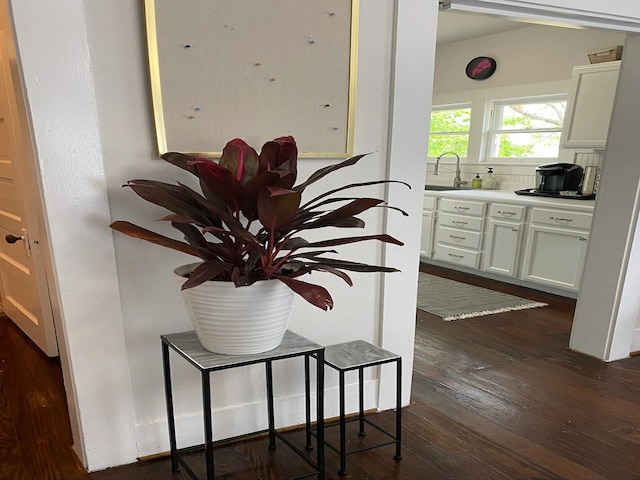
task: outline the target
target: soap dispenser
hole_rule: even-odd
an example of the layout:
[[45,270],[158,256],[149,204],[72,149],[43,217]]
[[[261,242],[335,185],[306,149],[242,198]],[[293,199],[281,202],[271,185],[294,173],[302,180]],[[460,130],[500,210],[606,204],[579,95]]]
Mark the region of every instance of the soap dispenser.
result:
[[475,178],[472,179],[471,186],[473,188],[481,188],[482,186],[482,182],[483,182],[479,174],[476,174]]
[[482,180],[482,188],[485,189],[494,189],[496,186],[496,176],[494,172],[493,174],[493,169],[492,167],[488,167],[488,172],[484,176]]

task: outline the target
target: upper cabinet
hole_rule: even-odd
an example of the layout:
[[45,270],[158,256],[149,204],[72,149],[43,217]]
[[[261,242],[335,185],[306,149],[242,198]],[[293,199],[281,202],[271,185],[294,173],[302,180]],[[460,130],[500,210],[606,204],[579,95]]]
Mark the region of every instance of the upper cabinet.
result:
[[561,146],[567,148],[583,148],[604,149],[616,90],[620,61],[616,61],[576,67],[573,70],[571,88],[568,99],[564,124],[561,137]]

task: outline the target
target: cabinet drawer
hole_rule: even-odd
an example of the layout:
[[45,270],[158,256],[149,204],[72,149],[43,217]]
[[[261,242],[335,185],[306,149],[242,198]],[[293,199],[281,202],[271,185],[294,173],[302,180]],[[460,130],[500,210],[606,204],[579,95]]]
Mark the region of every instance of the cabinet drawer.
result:
[[591,227],[592,215],[588,213],[582,213],[548,209],[534,208],[531,222],[546,225],[561,226],[567,228],[588,229]]
[[504,219],[523,220],[525,215],[525,207],[521,206],[502,204],[492,204],[490,212],[490,217],[498,219]]
[[470,217],[466,216],[456,215],[443,213],[439,215],[439,219],[438,221],[439,225],[470,230],[478,231],[482,231],[484,222],[483,218]]
[[447,228],[439,226],[436,233],[437,242],[467,248],[475,249],[477,250],[481,248],[483,234],[479,232],[469,231]]
[[473,268],[479,268],[480,253],[456,248],[443,245],[437,245],[435,249],[434,258],[438,260],[446,261]]
[[476,202],[464,201],[445,198],[447,199],[441,199],[440,204],[440,210],[444,212],[475,216],[484,216],[485,204]]
[[436,202],[436,197],[429,196],[425,196],[423,202],[423,209],[426,210],[435,210]]

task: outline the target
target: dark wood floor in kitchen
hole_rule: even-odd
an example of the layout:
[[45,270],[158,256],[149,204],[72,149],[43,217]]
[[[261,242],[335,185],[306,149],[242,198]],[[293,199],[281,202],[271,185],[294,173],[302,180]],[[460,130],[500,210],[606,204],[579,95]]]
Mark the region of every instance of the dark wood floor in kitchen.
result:
[[[394,479],[640,479],[640,356],[610,364],[567,350],[574,302],[563,298],[425,265],[424,271],[548,303],[548,307],[447,322],[418,310],[412,404],[403,410],[403,460],[394,461],[392,445],[347,457],[348,476],[339,477],[337,454],[327,451],[327,479],[347,478],[377,480]],[[137,480],[188,479],[185,473],[171,473],[167,458],[85,474],[67,453],[70,436],[64,421],[55,421],[42,413],[62,408],[58,394],[56,402],[40,402],[41,388],[62,387],[55,363],[24,347],[16,347],[20,336],[7,321],[0,322],[0,480]],[[216,451],[217,473],[221,479],[279,479],[298,467],[284,446],[269,452],[263,439],[254,439]],[[391,429],[393,425],[393,412],[372,415],[374,420]]]

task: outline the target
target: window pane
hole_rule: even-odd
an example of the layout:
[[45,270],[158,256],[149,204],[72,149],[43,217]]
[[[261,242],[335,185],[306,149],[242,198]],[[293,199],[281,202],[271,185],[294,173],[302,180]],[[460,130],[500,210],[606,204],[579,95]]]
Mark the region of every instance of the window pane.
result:
[[430,131],[428,151],[428,157],[436,157],[445,152],[453,152],[462,157],[466,157],[468,149],[470,124],[471,108],[461,106],[457,108],[445,108],[435,109],[431,112]]
[[445,152],[452,152],[461,157],[466,157],[467,155],[469,139],[469,135],[467,134],[445,135],[447,134],[433,134],[429,136],[428,155],[430,157],[436,157]]
[[559,152],[560,132],[530,133],[519,133],[499,134],[495,136],[498,149],[496,157],[544,158],[558,158]]
[[540,128],[561,128],[563,123],[566,106],[566,102],[551,102],[547,103],[537,103],[504,105],[500,107],[500,116],[501,120],[497,126],[499,130],[535,129]]
[[470,123],[471,109],[469,108],[461,108],[459,109],[435,110],[431,113],[430,133],[452,132],[469,132]]

